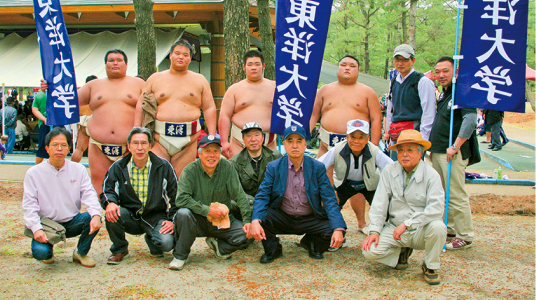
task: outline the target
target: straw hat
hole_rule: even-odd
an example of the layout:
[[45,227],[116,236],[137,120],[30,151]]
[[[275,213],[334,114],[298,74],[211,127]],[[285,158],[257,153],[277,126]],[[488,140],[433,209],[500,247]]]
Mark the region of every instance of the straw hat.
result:
[[422,139],[422,136],[420,132],[412,129],[408,129],[410,130],[405,130],[401,132],[399,136],[396,144],[389,147],[389,150],[396,151],[397,151],[397,146],[402,144],[415,143],[424,146],[424,150],[428,150],[431,146],[431,142]]

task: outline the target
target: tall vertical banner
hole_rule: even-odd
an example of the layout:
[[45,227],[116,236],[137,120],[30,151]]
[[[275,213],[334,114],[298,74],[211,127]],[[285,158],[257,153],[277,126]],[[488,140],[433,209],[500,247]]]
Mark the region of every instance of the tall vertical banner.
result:
[[461,54],[464,58],[460,60],[459,69],[459,75],[457,80],[456,103],[459,108],[481,108],[502,111],[525,112],[525,74],[528,12],[528,0],[466,0],[465,5],[462,37]]
[[65,24],[59,0],[33,0],[34,6],[34,12],[39,44],[40,48],[43,77],[48,84],[47,103],[47,125],[65,125],[79,122],[79,112],[77,90],[74,65],[68,34]]
[[276,50],[275,57],[276,79],[276,88],[273,101],[271,121],[271,133],[283,134],[284,129],[292,125],[299,125],[305,127],[308,137],[310,136],[309,123],[317,90],[332,6],[332,0],[278,0],[276,14]]

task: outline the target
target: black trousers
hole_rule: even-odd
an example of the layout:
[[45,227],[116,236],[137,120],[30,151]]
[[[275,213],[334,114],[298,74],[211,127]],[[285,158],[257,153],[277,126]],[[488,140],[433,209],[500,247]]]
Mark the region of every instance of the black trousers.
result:
[[305,235],[302,240],[306,242],[312,241],[315,245],[316,250],[321,253],[325,252],[329,249],[333,232],[328,219],[320,219],[312,214],[301,216],[295,216],[289,215],[279,209],[268,208],[266,219],[261,224],[265,232],[266,238],[262,243],[266,254],[272,254],[280,244],[279,239],[275,234],[284,234]]

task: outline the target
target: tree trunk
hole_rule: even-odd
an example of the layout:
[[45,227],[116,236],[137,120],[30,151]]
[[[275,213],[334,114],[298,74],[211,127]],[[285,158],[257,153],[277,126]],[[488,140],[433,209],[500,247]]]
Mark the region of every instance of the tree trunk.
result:
[[402,8],[401,6],[402,11],[401,14],[401,19],[400,23],[401,23],[402,36],[402,40],[400,44],[404,43],[408,43],[407,30],[406,20],[407,16],[407,12],[405,4],[405,1],[402,1],[401,4]]
[[261,39],[261,46],[266,68],[265,67],[264,77],[275,81],[275,46],[273,40],[271,21],[270,14],[269,0],[258,0],[257,3],[258,7],[259,25],[259,31]]
[[532,106],[533,111],[536,111],[535,102],[534,94],[531,92],[531,88],[527,80],[526,82],[526,97],[529,101],[531,104],[531,108]]
[[417,6],[418,0],[410,0],[410,7],[409,12],[408,25],[409,45],[413,47],[415,50],[416,46],[416,18]]
[[364,73],[369,73],[370,65],[369,46],[369,36],[370,34],[368,29],[365,29],[364,46],[364,60],[365,66]]
[[137,36],[138,52],[138,75],[142,76],[146,79],[151,75],[156,72],[156,36],[154,27],[153,10],[153,2],[150,0],[134,0],[135,18],[135,23]]
[[244,72],[242,68],[243,63],[242,59],[244,54],[249,50],[249,4],[248,0],[226,0],[224,3],[224,37],[225,59],[225,89],[227,90],[229,86],[243,79],[245,76]]

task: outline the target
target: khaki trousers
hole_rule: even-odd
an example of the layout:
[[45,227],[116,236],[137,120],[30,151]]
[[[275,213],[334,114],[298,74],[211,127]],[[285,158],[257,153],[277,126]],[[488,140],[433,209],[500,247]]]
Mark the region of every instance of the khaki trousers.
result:
[[401,247],[408,247],[413,249],[426,251],[425,261],[427,268],[436,270],[440,268],[440,255],[446,240],[446,225],[440,220],[435,220],[423,227],[419,228],[416,232],[412,234],[407,231],[402,234],[400,240],[394,240],[393,233],[397,227],[389,222],[383,227],[377,248],[373,242],[369,251],[362,251],[365,258],[372,261],[377,261],[394,268],[397,265],[401,249]]
[[[453,158],[451,169],[450,190],[448,212],[448,221],[447,230],[449,234],[454,234],[458,237],[466,241],[473,241],[474,237],[474,233],[469,196],[465,189],[465,171],[468,163],[468,159],[462,160],[461,153],[457,153]],[[448,170],[448,164],[446,160],[446,154],[436,153],[432,153],[432,159],[433,167],[441,176],[443,188],[446,189]]]

